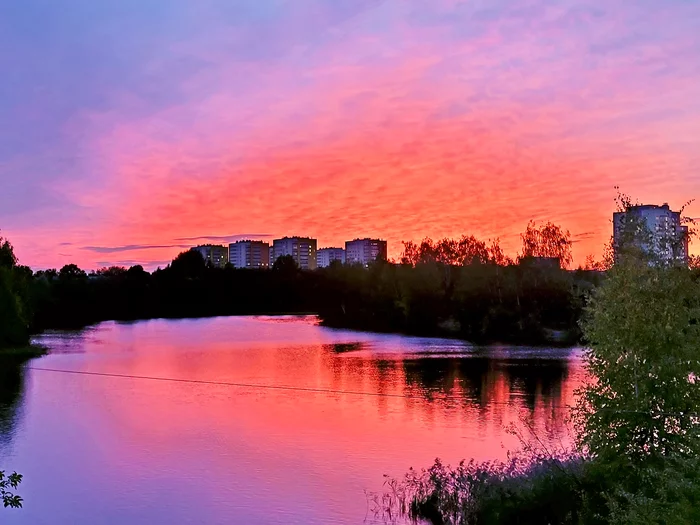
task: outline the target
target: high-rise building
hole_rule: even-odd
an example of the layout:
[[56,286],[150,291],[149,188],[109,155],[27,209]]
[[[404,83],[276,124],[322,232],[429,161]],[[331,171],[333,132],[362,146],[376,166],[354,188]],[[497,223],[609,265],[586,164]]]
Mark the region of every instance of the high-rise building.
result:
[[229,259],[232,265],[236,268],[261,269],[268,268],[270,261],[270,247],[269,243],[261,241],[241,240],[229,245]]
[[317,251],[317,267],[321,268],[330,266],[333,261],[338,261],[345,264],[345,250],[342,248],[327,247],[329,248],[322,248]]
[[317,255],[317,240],[305,237],[286,237],[273,240],[271,260],[271,265],[281,256],[290,255],[301,269],[316,269],[317,265],[316,257]]
[[669,205],[665,203],[661,205],[638,205],[630,207],[626,212],[617,212],[613,214],[613,240],[616,251],[630,243],[645,252],[652,255],[664,264],[688,264],[688,227],[681,224],[681,213],[670,210]]
[[226,246],[220,245],[201,245],[190,249],[199,252],[202,256],[207,264],[214,267],[222,268],[228,263],[228,250]]
[[345,259],[347,264],[360,264],[367,265],[372,262],[378,260],[387,260],[387,241],[376,239],[364,238],[345,242]]

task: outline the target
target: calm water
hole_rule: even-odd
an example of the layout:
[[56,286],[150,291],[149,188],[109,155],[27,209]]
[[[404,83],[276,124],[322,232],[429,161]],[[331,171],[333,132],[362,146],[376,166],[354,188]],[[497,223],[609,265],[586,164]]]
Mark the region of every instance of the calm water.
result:
[[[463,458],[501,458],[518,443],[503,428],[510,423],[528,422],[546,440],[567,441],[565,405],[573,403],[573,392],[584,378],[578,351],[498,347],[476,348],[462,342],[331,330],[317,326],[314,318],[245,318],[159,320],[126,324],[106,323],[79,333],[46,334],[38,340],[52,348],[52,355],[30,362],[25,369],[0,373],[0,467],[19,471],[26,476],[20,492],[26,501],[22,511],[0,510],[1,523],[39,525],[293,523],[305,524],[364,523],[367,510],[365,490],[380,490],[384,474],[400,476],[410,467],[428,467],[437,456],[453,464]],[[152,380],[145,377],[181,379],[198,382]],[[79,374],[42,370],[36,368],[90,373]]]

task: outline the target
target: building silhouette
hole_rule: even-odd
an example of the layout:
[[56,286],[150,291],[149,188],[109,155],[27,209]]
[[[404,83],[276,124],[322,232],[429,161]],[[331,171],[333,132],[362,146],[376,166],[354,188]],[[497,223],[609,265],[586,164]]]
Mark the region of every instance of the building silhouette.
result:
[[280,257],[288,255],[292,257],[300,268],[312,270],[317,268],[317,240],[306,237],[286,237],[273,240],[270,265]]
[[261,241],[245,240],[241,240],[229,245],[229,262],[236,268],[261,269],[268,268],[270,263],[270,247],[269,243]]
[[341,263],[345,263],[345,251],[343,248],[327,247],[318,250],[317,255],[317,267],[319,268],[328,267],[334,261],[338,261]]
[[364,238],[345,242],[345,259],[347,264],[361,264],[365,266],[374,261],[379,260],[387,260],[387,241],[376,239]]
[[207,265],[220,268],[224,268],[228,261],[228,247],[221,245],[216,245],[208,244],[206,245],[201,245],[191,248],[192,251],[196,251],[201,254]]
[[616,255],[623,249],[631,246],[649,255],[662,264],[688,264],[688,227],[681,224],[681,213],[671,210],[668,204],[659,205],[634,205],[624,212],[614,212],[613,217],[613,239]]

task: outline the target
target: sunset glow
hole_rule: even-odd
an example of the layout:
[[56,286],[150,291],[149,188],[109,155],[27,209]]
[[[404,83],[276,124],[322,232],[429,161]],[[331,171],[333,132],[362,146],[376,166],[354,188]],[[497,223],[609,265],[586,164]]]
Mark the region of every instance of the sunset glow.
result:
[[[505,251],[514,255],[527,222],[551,220],[572,232],[575,265],[591,253],[598,257],[610,235],[616,185],[639,200],[678,207],[700,191],[700,3],[677,0],[636,2],[490,0],[486,2],[371,0],[205,0],[62,2],[25,1],[0,6],[0,57],[6,77],[0,90],[0,229],[13,243],[21,262],[36,268],[59,267],[72,261],[87,269],[116,264],[164,265],[180,251],[207,238],[222,243],[239,237],[270,238],[287,234],[317,236],[320,246],[335,246],[360,235],[388,239],[390,257],[397,257],[403,240],[471,234],[481,238],[500,238]],[[699,215],[697,203],[687,213]]]

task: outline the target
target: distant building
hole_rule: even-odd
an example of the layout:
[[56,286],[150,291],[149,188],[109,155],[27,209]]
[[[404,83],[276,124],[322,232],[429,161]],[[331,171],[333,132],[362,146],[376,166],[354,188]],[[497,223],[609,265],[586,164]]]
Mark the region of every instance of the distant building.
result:
[[272,265],[279,257],[287,255],[291,256],[296,262],[300,269],[316,269],[317,265],[317,240],[305,237],[286,237],[273,240],[271,260]]
[[270,259],[270,247],[269,243],[261,241],[241,240],[229,245],[229,259],[231,263],[235,268],[264,269],[269,267]]
[[333,261],[338,261],[345,264],[345,250],[342,248],[327,247],[329,248],[322,248],[317,251],[317,267],[321,268],[330,266]]
[[627,212],[617,212],[613,214],[613,240],[616,251],[630,244],[660,259],[662,263],[688,264],[688,227],[681,224],[681,213],[670,210],[669,205],[665,203],[661,205],[639,205],[630,207]]
[[228,263],[228,250],[226,246],[220,245],[202,245],[192,248],[192,251],[198,251],[202,256],[207,264],[214,267],[222,268]]
[[384,240],[366,238],[362,239],[357,239],[345,242],[345,259],[347,264],[361,264],[366,265],[378,259],[383,260],[387,260],[387,242]]

